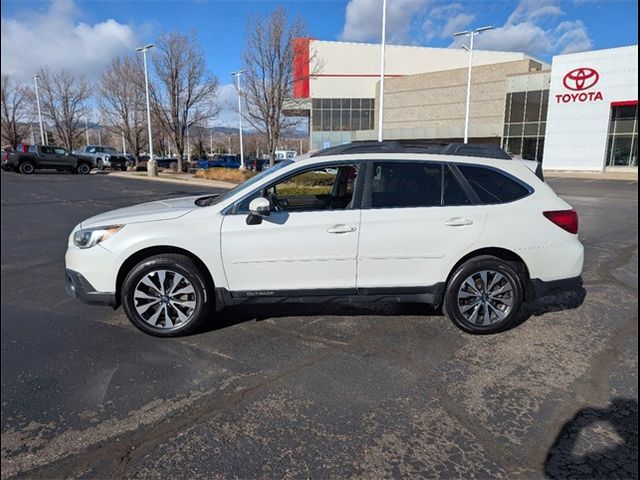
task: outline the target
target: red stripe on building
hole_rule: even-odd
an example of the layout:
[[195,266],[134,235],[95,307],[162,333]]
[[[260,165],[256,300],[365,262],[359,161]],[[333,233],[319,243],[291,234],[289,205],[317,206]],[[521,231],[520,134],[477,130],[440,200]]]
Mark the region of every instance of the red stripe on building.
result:
[[629,100],[627,101],[619,101],[611,102],[611,106],[613,107],[628,106],[637,106],[638,102],[638,100]]
[[[379,74],[366,74],[350,73],[345,74],[314,74],[313,77],[335,77],[340,78],[347,77],[364,78],[379,77]],[[401,74],[384,74],[385,78],[392,77],[401,77],[406,76]]]
[[309,80],[310,58],[309,50],[310,38],[297,38],[293,40],[293,46],[294,50],[293,55],[293,98],[308,98],[310,94]]

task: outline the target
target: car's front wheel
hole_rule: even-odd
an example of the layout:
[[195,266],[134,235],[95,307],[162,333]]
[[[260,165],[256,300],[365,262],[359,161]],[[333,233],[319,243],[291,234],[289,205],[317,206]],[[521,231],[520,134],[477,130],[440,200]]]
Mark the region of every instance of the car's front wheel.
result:
[[25,161],[21,163],[20,164],[18,169],[21,174],[30,174],[34,173],[35,169],[33,162],[29,161]]
[[89,174],[91,170],[91,166],[87,163],[85,162],[81,162],[83,163],[79,163],[76,169],[76,172],[80,174]]
[[169,337],[185,335],[196,331],[211,312],[214,301],[206,277],[197,265],[188,256],[176,254],[162,254],[145,259],[136,265],[128,274],[123,283],[121,296],[124,309],[132,324],[146,333],[161,337]]
[[105,169],[105,165],[103,160],[101,159],[97,159],[96,164],[96,168],[99,170],[103,170]]
[[459,266],[452,275],[446,289],[444,301],[444,311],[454,324],[466,332],[481,334],[496,333],[510,328],[517,323],[524,296],[523,280],[512,264],[493,256],[486,255],[473,258]]

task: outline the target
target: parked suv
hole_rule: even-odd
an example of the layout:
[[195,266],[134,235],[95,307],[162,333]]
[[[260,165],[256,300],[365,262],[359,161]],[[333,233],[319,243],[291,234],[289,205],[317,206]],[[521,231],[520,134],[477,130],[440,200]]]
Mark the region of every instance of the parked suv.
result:
[[103,170],[108,168],[126,171],[128,159],[126,155],[111,147],[96,145],[87,145],[82,150],[73,152],[77,156],[93,163],[98,170]]
[[429,145],[383,142],[351,144],[283,161],[224,194],[158,201],[108,212],[84,221],[72,230],[66,255],[68,291],[83,302],[123,307],[134,326],[155,336],[175,336],[193,332],[215,310],[238,304],[290,302],[419,302],[441,306],[456,326],[471,333],[490,333],[504,330],[516,324],[522,304],[553,289],[579,287],[583,261],[583,247],[578,238],[578,215],[543,182],[537,162],[510,159],[503,151],[489,147],[457,144]]

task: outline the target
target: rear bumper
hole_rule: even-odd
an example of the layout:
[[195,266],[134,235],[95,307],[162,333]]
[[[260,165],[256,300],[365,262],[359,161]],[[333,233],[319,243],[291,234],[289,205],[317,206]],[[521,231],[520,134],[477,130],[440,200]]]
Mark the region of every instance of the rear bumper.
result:
[[66,269],[65,273],[66,277],[66,292],[72,297],[84,303],[92,305],[106,305],[114,307],[117,307],[116,295],[112,292],[99,292],[79,273],[69,269]]
[[577,276],[572,278],[550,281],[545,281],[538,279],[531,279],[532,293],[534,298],[539,298],[554,294],[571,291],[580,291],[583,287],[582,276]]

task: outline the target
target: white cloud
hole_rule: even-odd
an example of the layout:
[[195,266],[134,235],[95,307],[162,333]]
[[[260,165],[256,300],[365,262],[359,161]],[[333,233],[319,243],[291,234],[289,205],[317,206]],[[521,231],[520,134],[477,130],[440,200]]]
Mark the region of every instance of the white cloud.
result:
[[593,44],[588,34],[587,27],[579,20],[577,21],[566,21],[561,23],[556,27],[555,32],[557,36],[557,45],[563,49],[559,53],[572,53],[589,50],[589,49],[593,48]]
[[[340,39],[344,41],[353,41],[358,42],[371,41],[380,42],[381,35],[382,2],[378,0],[350,0],[346,8],[345,23]],[[416,43],[411,40],[411,30],[414,23],[424,16],[426,7],[431,0],[388,0],[387,5],[386,31],[387,41],[394,43]]]
[[[557,54],[584,51],[593,48],[593,44],[586,27],[581,21],[563,21],[559,23],[558,18],[565,14],[557,4],[557,0],[522,0],[504,24],[481,34],[475,39],[477,48],[488,50],[513,51],[524,52],[536,57],[545,57]],[[450,46],[458,46],[464,39],[455,39]]]
[[[488,50],[513,51],[525,52],[533,56],[546,58],[555,54],[584,51],[594,47],[586,26],[580,20],[567,20],[561,6],[561,0],[521,0],[502,25],[494,25],[495,29],[483,33],[476,38],[476,47]],[[387,21],[387,41],[391,43],[417,44],[450,38],[454,32],[474,27],[474,22],[478,16],[477,9],[482,8],[483,2],[436,2],[432,0],[388,0]],[[344,27],[339,39],[349,41],[380,41],[382,0],[350,0],[346,8]],[[455,38],[449,46],[458,47],[466,38]]]
[[456,32],[464,29],[475,19],[474,15],[466,11],[464,6],[459,3],[452,3],[450,4],[440,5],[429,10],[428,19],[423,23],[422,28],[425,37],[427,41],[437,38],[445,39],[450,37]]
[[[217,104],[220,109],[218,116],[213,121],[214,127],[238,127],[237,91],[233,82],[228,84],[220,85],[217,100]],[[244,128],[248,128],[246,124]]]
[[131,51],[138,43],[137,35],[132,26],[119,23],[112,18],[92,25],[78,21],[80,12],[73,0],[54,0],[46,11],[36,11],[22,12],[19,17],[1,19],[1,67],[3,74],[8,74],[20,80],[30,80],[31,76],[42,66],[48,66],[54,70],[65,69],[77,74],[86,74],[89,79],[96,79],[114,56]]

